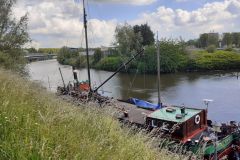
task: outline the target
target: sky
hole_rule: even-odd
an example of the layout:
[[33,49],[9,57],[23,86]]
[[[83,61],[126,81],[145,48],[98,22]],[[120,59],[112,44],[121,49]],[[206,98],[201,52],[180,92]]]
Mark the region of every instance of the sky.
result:
[[[151,28],[154,33],[158,33],[160,38],[181,38],[185,40],[198,38],[199,34],[207,32],[217,32],[221,33],[228,32],[240,32],[240,0],[85,0],[88,23],[89,47],[111,46],[114,42],[115,29],[117,25],[123,25],[127,23],[131,25],[138,25],[147,23]],[[82,0],[18,0],[18,1],[14,8],[14,15],[19,18],[28,12],[29,20],[28,30],[32,41],[27,47],[44,48],[52,48],[65,46],[74,47],[84,47],[85,43],[83,25],[83,21]]]

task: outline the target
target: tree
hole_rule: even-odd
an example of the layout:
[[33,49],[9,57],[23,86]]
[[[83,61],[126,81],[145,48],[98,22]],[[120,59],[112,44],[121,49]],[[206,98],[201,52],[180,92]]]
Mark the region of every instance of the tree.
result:
[[[159,42],[160,44],[160,62],[161,72],[169,73],[172,72],[176,72],[179,70],[183,70],[186,65],[187,61],[188,61],[187,56],[185,50],[185,48],[181,42],[182,41],[173,40],[169,39],[169,40],[164,39]],[[152,45],[147,47],[146,46],[145,52],[144,59],[142,62],[142,63],[144,67],[142,67],[145,72],[150,73],[156,73],[157,71],[157,50],[156,46]]]
[[208,42],[208,34],[206,33],[202,34],[201,34],[199,39],[201,48],[204,48],[208,46],[207,44]]
[[207,48],[207,52],[209,53],[213,53],[217,50],[216,49],[215,45],[209,45]]
[[240,47],[240,33],[238,32],[239,33],[236,32],[234,33],[232,33],[233,45],[234,43],[235,47]]
[[207,46],[214,45],[214,46],[218,46],[218,44],[219,34],[217,33],[208,33],[208,35]]
[[142,44],[143,46],[150,45],[154,43],[154,34],[151,29],[150,26],[146,25],[148,24],[143,24],[141,25],[136,25],[133,27],[135,34],[140,33],[143,39]]
[[67,63],[69,62],[76,61],[79,55],[78,51],[76,50],[73,51],[68,48],[68,47],[65,46],[60,49],[58,54],[57,59],[60,64],[66,64],[73,65],[73,63],[69,64],[71,63]]
[[30,53],[37,53],[37,50],[33,47],[29,48],[26,50]]
[[142,37],[140,33],[135,34],[132,26],[131,26],[126,23],[126,24],[122,26],[120,25],[117,26],[115,32],[115,39],[118,46],[118,48],[121,54],[128,56],[132,55],[131,54],[131,52],[140,50],[140,49],[142,46]]
[[28,18],[27,14],[22,17],[18,20],[13,16],[12,12],[13,6],[16,2],[16,0],[0,0],[0,57],[0,62],[5,68],[12,69],[20,71],[24,70],[25,63],[23,55],[21,48],[25,44],[30,41],[30,39],[27,30],[27,26]]
[[93,58],[93,64],[95,64],[99,62],[103,56],[103,54],[100,48],[97,48],[94,53]]
[[198,47],[198,43],[199,43],[197,39],[193,39],[195,40],[189,40],[185,43],[187,44],[185,45],[192,46]]
[[224,45],[227,45],[227,47],[231,47],[232,45],[233,40],[232,37],[231,33],[224,33],[223,37],[223,41]]
[[29,36],[27,30],[27,26],[28,18],[27,14],[20,18],[20,20],[18,21],[14,18],[12,18],[12,8],[16,1],[14,0],[0,0],[0,49],[1,51],[5,51],[13,49],[18,49],[20,48],[29,41]]

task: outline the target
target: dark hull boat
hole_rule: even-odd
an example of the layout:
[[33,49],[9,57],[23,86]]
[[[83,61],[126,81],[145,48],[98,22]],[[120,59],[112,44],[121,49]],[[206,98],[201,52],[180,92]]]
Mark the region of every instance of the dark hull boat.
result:
[[[220,159],[224,157],[235,160],[240,157],[239,153],[240,149],[240,126],[233,121],[229,124],[214,124],[209,120],[207,120],[207,110],[204,109],[188,108],[177,106],[163,106],[163,108],[155,110],[156,111],[149,110],[145,112],[141,110],[142,114],[144,112],[145,117],[141,118],[146,120],[138,121],[141,113],[139,112],[139,117],[137,118],[136,114],[132,113],[119,118],[122,122],[129,123],[146,128],[150,131],[154,130],[158,130],[156,136],[161,135],[162,138],[167,138],[176,142],[177,143],[182,144],[187,151],[191,151],[196,154],[202,153],[205,159]],[[128,108],[130,112],[135,112],[133,108],[132,111]],[[142,124],[138,123],[140,122],[145,122]],[[167,146],[170,148],[172,146]]]

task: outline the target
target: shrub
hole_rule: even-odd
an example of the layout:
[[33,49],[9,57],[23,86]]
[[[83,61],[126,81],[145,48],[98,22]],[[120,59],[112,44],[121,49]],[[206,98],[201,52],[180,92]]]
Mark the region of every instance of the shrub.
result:
[[100,48],[99,48],[95,50],[93,57],[93,65],[97,63],[102,59],[103,55],[103,54]]
[[232,47],[228,47],[224,50],[227,51],[233,51],[233,48]]
[[216,46],[214,45],[209,45],[207,48],[207,52],[210,53],[214,53],[216,50]]
[[121,57],[106,57],[102,59],[96,66],[96,68],[110,71],[114,71],[118,69],[118,67],[122,64],[122,60]]
[[235,69],[239,69],[240,67],[240,55],[236,53],[232,52],[221,51],[217,51],[214,53],[210,53],[212,54],[205,52],[198,52],[195,60],[197,69],[202,70],[218,70]]

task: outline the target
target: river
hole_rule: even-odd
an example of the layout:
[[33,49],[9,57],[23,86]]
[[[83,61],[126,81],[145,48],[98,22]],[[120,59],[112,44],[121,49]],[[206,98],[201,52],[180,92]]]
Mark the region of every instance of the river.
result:
[[[162,74],[160,83],[161,89],[161,98],[164,104],[184,105],[188,107],[202,108],[206,108],[203,102],[203,99],[211,99],[214,101],[209,104],[208,118],[214,121],[226,122],[232,120],[240,121],[240,78],[236,77],[237,72],[228,72],[218,71],[220,72],[190,73]],[[104,95],[121,99],[127,99],[130,97],[140,98],[155,103],[157,102],[157,75],[142,75],[119,73],[99,90],[100,93]],[[56,60],[50,60],[46,61],[41,61],[28,64],[27,69],[29,70],[30,80],[37,81],[50,90],[55,92],[58,85],[63,85],[58,68],[61,68],[64,78],[65,84],[73,80],[72,72],[72,68],[69,66],[60,65]],[[92,86],[96,87],[114,72],[103,71],[91,69]],[[87,80],[87,69],[80,69],[78,74],[80,80]]]

